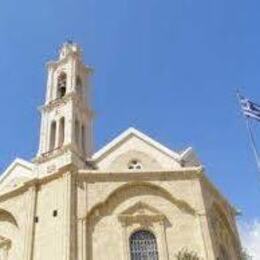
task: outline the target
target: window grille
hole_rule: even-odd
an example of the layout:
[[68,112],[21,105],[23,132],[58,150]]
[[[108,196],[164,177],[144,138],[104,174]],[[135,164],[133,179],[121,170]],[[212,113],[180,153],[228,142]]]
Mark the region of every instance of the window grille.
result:
[[151,232],[143,230],[136,232],[130,237],[130,244],[131,260],[158,260],[158,254],[156,238]]

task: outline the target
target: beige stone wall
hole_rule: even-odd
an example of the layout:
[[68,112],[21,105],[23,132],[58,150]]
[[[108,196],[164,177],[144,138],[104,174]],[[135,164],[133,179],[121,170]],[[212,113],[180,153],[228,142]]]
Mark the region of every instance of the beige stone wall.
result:
[[[169,259],[175,259],[175,254],[181,249],[187,247],[196,251],[203,255],[203,249],[199,223],[197,218],[189,214],[183,212],[174,205],[162,198],[158,198],[157,196],[149,195],[145,195],[129,199],[123,202],[115,209],[111,215],[102,217],[95,225],[91,238],[92,238],[93,255],[91,259],[128,259],[124,251],[124,246],[129,247],[129,238],[132,232],[139,229],[147,229],[152,231],[157,238],[159,253],[162,257],[169,254]],[[118,219],[118,215],[124,210],[126,210],[129,206],[133,205],[140,201],[159,210],[167,219],[162,227],[155,222],[149,223],[147,225],[139,223],[130,225],[130,231],[127,231],[127,240],[124,236],[124,228]],[[165,253],[165,250],[162,239],[165,235],[166,237],[167,250]],[[165,229],[163,234],[161,228]]]
[[[167,180],[159,181],[134,181],[128,174],[120,173],[126,180],[120,182],[116,174],[110,176],[108,173],[106,180],[100,181],[98,177],[93,182],[89,180],[87,185],[88,225],[87,248],[88,260],[97,259],[128,259],[129,251],[129,237],[134,230],[142,228],[150,230],[155,234],[158,239],[158,246],[161,259],[176,259],[176,254],[182,249],[186,248],[196,252],[204,259],[206,259],[205,245],[200,217],[202,199],[196,190],[199,183],[198,179],[179,179],[172,180],[169,173]],[[120,219],[120,214],[130,208],[141,202],[159,212],[158,214],[164,216],[165,220],[159,223],[156,219],[147,224],[145,223],[135,223],[129,224],[126,229]],[[148,176],[152,173],[143,174],[142,177]],[[160,173],[157,173],[159,179]]]
[[[58,259],[61,255],[64,245],[64,235],[63,231],[64,219],[64,206],[66,203],[64,193],[64,182],[63,178],[50,182],[40,186],[37,195],[37,200],[36,213],[35,215],[38,219],[38,223],[35,224],[34,251],[34,260],[54,259]],[[56,218],[53,215],[55,209],[58,214]]]
[[31,201],[30,197],[31,193],[30,190],[23,190],[25,191],[14,193],[13,195],[6,197],[2,197],[0,201],[0,236],[5,239],[9,241],[8,254],[8,260],[21,259],[27,259],[26,256],[27,252],[31,249],[28,247],[32,246],[28,243],[29,224]]
[[223,246],[232,260],[239,259],[240,247],[241,247],[239,237],[238,231],[236,225],[236,220],[235,211],[226,200],[219,192],[216,188],[211,185],[208,185],[208,180],[204,179],[201,183],[202,193],[204,204],[206,209],[206,213],[208,217],[208,222],[210,233],[211,238],[214,251],[216,257],[220,256],[220,247]]
[[[96,171],[82,171],[78,173],[73,170],[58,173],[52,177],[46,177],[37,183],[32,183],[0,198],[0,255],[2,237],[11,241],[11,246],[8,252],[8,260],[41,260],[50,259],[73,260],[112,260],[116,259],[129,260],[129,238],[133,232],[140,229],[149,230],[156,236],[159,256],[163,260],[174,260],[178,252],[183,249],[188,249],[197,253],[202,259],[209,260],[216,259],[217,252],[215,246],[217,241],[210,225],[211,210],[209,210],[213,202],[217,202],[231,210],[229,204],[205,181],[203,176],[198,171],[148,172],[117,172],[113,173]],[[230,247],[231,260],[239,259],[235,248]],[[53,211],[57,210],[58,215],[54,218]],[[34,223],[34,217],[38,217],[38,223]],[[224,211],[227,216],[229,211]],[[238,236],[234,233],[238,242]],[[227,217],[231,222],[232,218]]]

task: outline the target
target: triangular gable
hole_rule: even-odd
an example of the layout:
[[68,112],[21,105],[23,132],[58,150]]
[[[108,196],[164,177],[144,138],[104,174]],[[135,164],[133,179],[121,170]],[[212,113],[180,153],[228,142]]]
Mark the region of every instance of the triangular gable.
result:
[[149,222],[155,222],[162,221],[166,220],[166,217],[160,212],[156,209],[149,205],[143,202],[139,202],[137,203],[118,215],[118,217],[119,221],[126,224],[127,223],[134,223],[136,222],[141,223],[145,221],[146,223]]
[[146,214],[152,215],[156,215],[161,214],[158,210],[147,204],[143,202],[138,202],[129,208],[123,211],[120,215],[148,215]]
[[179,153],[175,152],[163,145],[148,136],[134,128],[129,128],[98,151],[92,156],[92,160],[96,162],[98,162],[108,155],[110,153],[116,149],[130,138],[134,136],[134,137],[138,138],[155,149],[167,156],[171,158],[175,161],[181,165],[186,165],[188,161],[190,161],[189,166],[196,166],[200,165],[200,164],[196,156],[191,147],[188,148],[181,153]]
[[35,176],[33,171],[34,165],[31,163],[22,159],[16,158],[11,165],[1,174],[0,179],[0,189],[1,189],[7,186],[15,186],[16,184],[20,184],[21,181],[23,181],[31,179]]
[[179,159],[179,154],[162,145],[156,141],[139,131],[134,128],[131,127],[114,139],[93,155],[92,159],[94,160],[98,160],[100,159],[112,150],[114,149],[130,137],[135,136],[140,139],[149,144],[155,148],[166,154],[174,159],[178,161],[180,158]]

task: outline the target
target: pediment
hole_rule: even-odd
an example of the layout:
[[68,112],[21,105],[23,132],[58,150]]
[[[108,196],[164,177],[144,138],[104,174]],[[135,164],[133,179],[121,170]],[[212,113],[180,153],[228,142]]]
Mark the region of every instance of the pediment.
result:
[[27,181],[35,177],[34,170],[33,172],[34,165],[31,163],[21,159],[17,159],[12,163],[11,163],[9,167],[1,174],[0,179],[0,192],[13,188],[20,185],[26,181]]
[[133,216],[140,215],[157,215],[161,214],[158,210],[147,204],[143,202],[139,202],[137,203],[121,213],[121,215],[129,215]]
[[191,147],[180,153],[174,151],[166,147],[153,139],[133,128],[130,128],[124,132],[93,155],[92,159],[100,170],[121,171],[126,170],[128,165],[131,160],[138,160],[144,166],[142,170],[148,170],[177,169],[187,165],[188,166],[198,166],[199,162],[196,157]]
[[147,224],[152,222],[165,221],[166,217],[159,211],[151,206],[143,202],[139,202],[120,213],[118,217],[119,221],[127,225],[127,224],[134,223],[145,223]]

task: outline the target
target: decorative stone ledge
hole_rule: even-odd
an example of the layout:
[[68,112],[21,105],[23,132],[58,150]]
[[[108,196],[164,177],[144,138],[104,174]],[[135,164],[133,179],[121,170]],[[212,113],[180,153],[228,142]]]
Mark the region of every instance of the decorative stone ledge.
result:
[[87,114],[91,116],[94,114],[87,106],[83,106],[83,105],[80,101],[81,99],[76,93],[72,92],[67,94],[62,98],[58,98],[54,100],[49,103],[39,107],[39,110],[44,112],[48,112],[56,108],[66,104],[71,101],[73,101],[79,104],[82,111],[82,112]]

